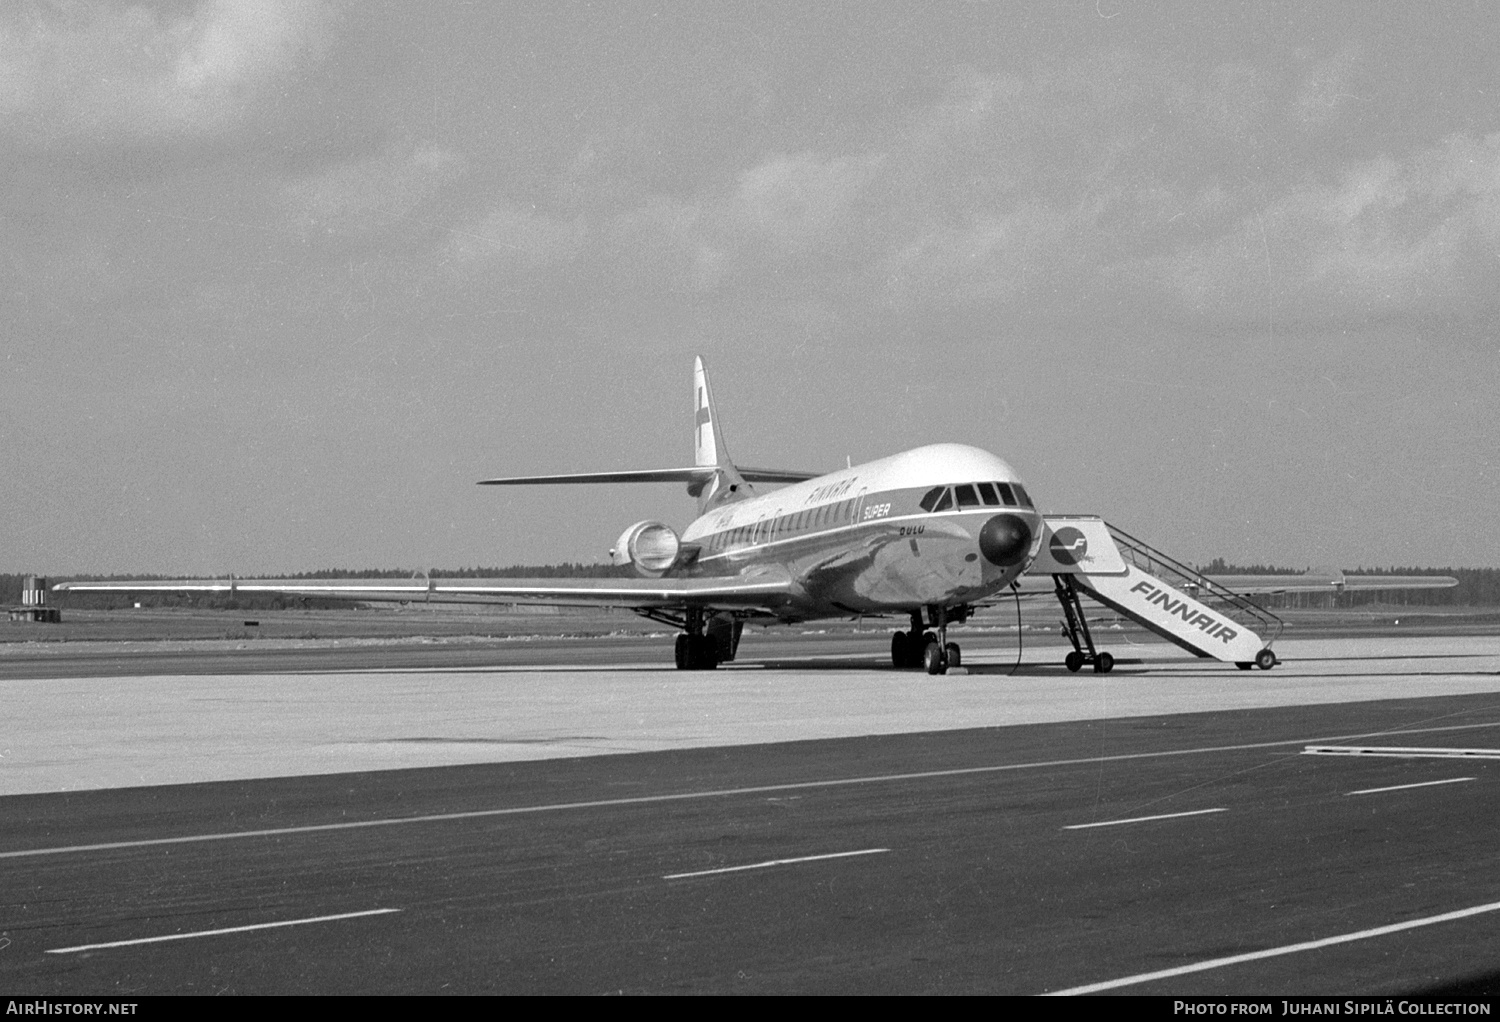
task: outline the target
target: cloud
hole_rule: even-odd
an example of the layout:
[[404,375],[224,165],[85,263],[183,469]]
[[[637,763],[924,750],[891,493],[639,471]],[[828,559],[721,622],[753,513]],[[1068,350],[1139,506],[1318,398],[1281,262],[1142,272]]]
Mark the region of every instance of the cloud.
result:
[[527,206],[497,199],[479,218],[448,229],[449,238],[443,253],[444,261],[477,269],[488,267],[533,270],[557,264],[572,262],[580,254],[589,232],[587,224],[582,216],[569,220],[552,216],[534,206]]
[[841,227],[840,220],[847,214],[882,163],[881,156],[819,158],[811,153],[775,156],[742,172],[727,212],[728,220],[744,234],[766,241],[779,252],[802,254],[830,239]]
[[260,99],[303,60],[321,53],[335,7],[305,0],[204,0],[179,16],[139,6],[73,2],[49,8],[46,13],[11,11],[0,17],[0,135],[14,144],[42,148],[67,147],[68,151],[174,135],[202,135],[222,132],[245,120]]
[[1217,319],[1276,317],[1327,322],[1413,314],[1471,315],[1494,306],[1493,269],[1500,256],[1500,133],[1481,137],[1461,133],[1399,159],[1387,154],[1353,164],[1329,180],[1304,182],[1242,214],[1231,228],[1205,242],[1182,247],[1159,262],[1169,294],[1181,311]]
[[460,179],[467,170],[467,163],[462,155],[450,149],[430,144],[411,144],[364,159],[335,165],[284,185],[285,196],[313,222],[335,221],[345,228],[354,219],[374,213],[380,223],[389,224],[392,218],[406,215],[442,188]]
[[1291,106],[1290,114],[1294,123],[1305,130],[1312,130],[1326,125],[1338,118],[1341,107],[1346,107],[1350,101],[1358,101],[1355,83],[1363,61],[1360,49],[1350,46],[1337,53],[1317,61],[1303,78]]

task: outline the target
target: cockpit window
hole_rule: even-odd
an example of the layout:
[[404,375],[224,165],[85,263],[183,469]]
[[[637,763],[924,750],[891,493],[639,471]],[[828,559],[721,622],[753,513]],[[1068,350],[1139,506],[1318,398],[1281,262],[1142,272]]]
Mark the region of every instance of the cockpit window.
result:
[[1012,485],[1021,506],[1032,508],[1034,504],[1021,484],[1016,483]]
[[980,502],[974,487],[968,484],[955,486],[955,495],[959,509],[978,506]]
[[993,484],[986,482],[976,484],[982,501],[985,505],[992,506],[999,506],[1000,500],[996,494],[995,488]]
[[945,491],[945,487],[935,487],[926,493],[920,501],[919,505],[923,511],[930,512],[934,510],[937,503]]
[[1010,484],[1003,482],[996,482],[995,486],[999,494],[1004,505],[1009,506],[1018,506],[1018,501]]

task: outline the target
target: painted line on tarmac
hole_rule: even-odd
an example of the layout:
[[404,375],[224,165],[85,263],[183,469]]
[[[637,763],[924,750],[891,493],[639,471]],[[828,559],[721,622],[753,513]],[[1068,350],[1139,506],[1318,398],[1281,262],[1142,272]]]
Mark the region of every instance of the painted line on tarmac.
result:
[[1500,749],[1492,748],[1465,749],[1434,747],[1321,746],[1311,744],[1304,749],[1304,755],[1364,756],[1371,757],[1402,758],[1475,759],[1500,759]]
[[379,915],[400,912],[395,908],[381,908],[370,910],[299,919],[158,936],[51,949],[46,949],[45,953],[61,954],[138,945],[203,937],[246,932]]
[[759,863],[674,874],[662,876],[662,880],[673,880],[761,869],[778,866],[859,856],[887,853],[891,849],[883,848],[870,849],[773,860]]
[[1077,830],[1179,818],[1226,812],[1227,808],[1211,808],[1200,810],[1156,815],[1064,826],[1063,830]]
[[614,808],[746,795],[971,776],[1070,766],[1089,766],[1107,763],[1276,748],[1396,734],[1413,734],[1500,726],[1500,721],[1428,728],[1377,731],[1347,735],[1124,754],[903,773],[873,775],[665,794],[500,808],[285,827],[3,851],[0,860],[50,855],[68,854],[374,828],[401,825],[461,821],[583,809]]
[[1199,972],[1362,940],[1479,915],[1500,910],[1500,901],[1442,914],[1301,943],[1209,960],[1193,964],[1050,992],[1045,996],[1069,996],[1089,994]]
[[1470,781],[1476,780],[1474,777],[1460,777],[1454,778],[1392,786],[1358,790],[1345,793],[1349,795],[1362,795],[1412,789]]

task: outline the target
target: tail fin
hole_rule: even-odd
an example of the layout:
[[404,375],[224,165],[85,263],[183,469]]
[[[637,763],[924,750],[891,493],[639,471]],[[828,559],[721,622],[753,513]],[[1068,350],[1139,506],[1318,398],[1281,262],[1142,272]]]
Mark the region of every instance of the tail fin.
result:
[[730,459],[713,410],[712,395],[702,360],[697,358],[694,365],[695,464],[689,467],[502,477],[480,480],[480,485],[531,485],[642,482],[687,482],[689,494],[698,498],[700,515],[715,507],[755,495],[749,482],[792,483],[813,479],[820,473],[781,469],[742,468],[734,465]]
[[700,514],[718,505],[753,496],[754,492],[731,460],[714,410],[711,387],[701,357],[695,357],[693,382],[695,425],[694,439],[695,467],[718,469],[710,477],[689,483],[688,492],[698,498]]

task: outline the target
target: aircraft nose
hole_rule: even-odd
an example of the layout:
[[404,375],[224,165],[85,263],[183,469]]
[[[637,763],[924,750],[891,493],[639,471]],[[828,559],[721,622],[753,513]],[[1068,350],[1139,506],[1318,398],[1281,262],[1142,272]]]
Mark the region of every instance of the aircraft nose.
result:
[[1032,532],[1025,520],[1015,514],[1003,513],[991,517],[980,530],[979,545],[984,557],[991,563],[999,567],[1013,567],[1025,557],[1032,543]]

